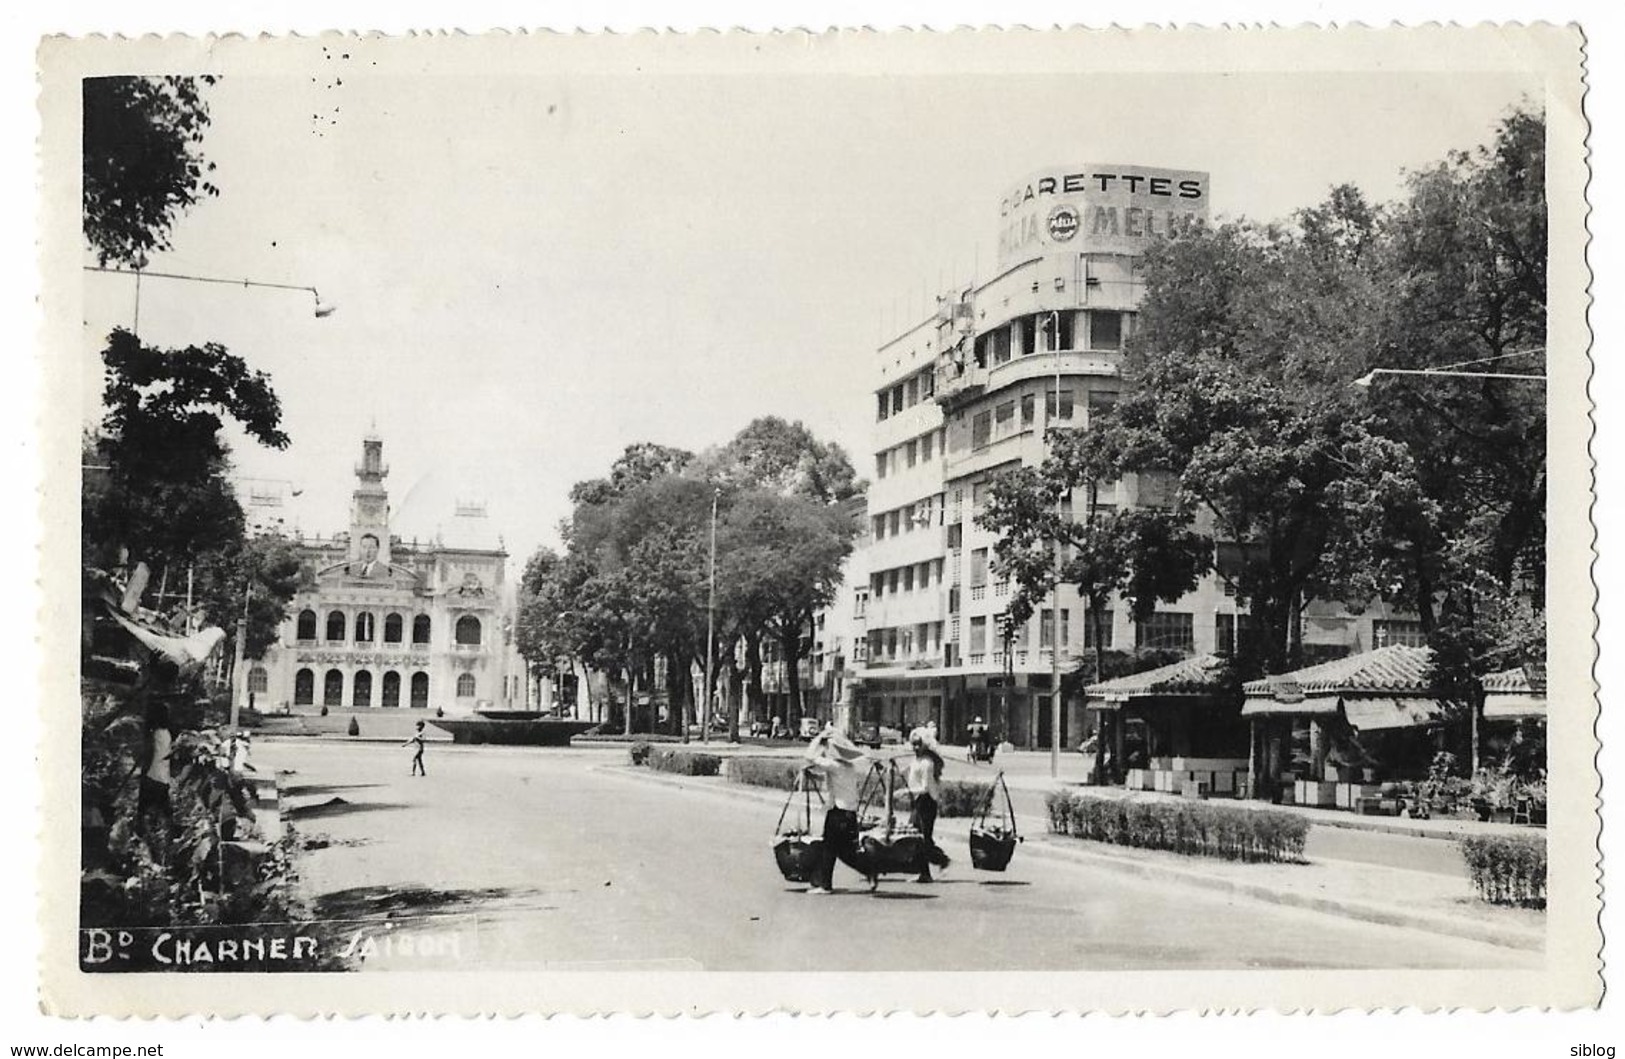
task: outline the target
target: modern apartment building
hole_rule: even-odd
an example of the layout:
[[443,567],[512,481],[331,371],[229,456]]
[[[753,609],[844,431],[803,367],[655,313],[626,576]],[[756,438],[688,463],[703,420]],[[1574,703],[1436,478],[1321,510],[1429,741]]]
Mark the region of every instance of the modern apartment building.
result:
[[[856,720],[908,727],[935,719],[946,738],[959,739],[970,720],[980,716],[1017,746],[1049,745],[1054,638],[1051,608],[1058,606],[1061,672],[1071,672],[1094,646],[1078,593],[1065,586],[1010,636],[1007,651],[1000,620],[1012,588],[994,573],[997,539],[975,523],[993,478],[1011,468],[1043,462],[1048,428],[1084,429],[1119,396],[1122,349],[1134,331],[1143,289],[1139,260],[1150,244],[1207,223],[1210,187],[1207,173],[1118,165],[1082,165],[1035,172],[998,201],[998,257],[992,277],[938,296],[938,311],[879,347],[872,391],[875,427],[868,500],[871,540],[865,559],[869,583],[849,588],[865,608],[867,657],[854,673]],[[1136,624],[1119,603],[1106,615],[1104,645],[1108,649],[1160,648],[1193,653],[1226,651],[1246,618],[1221,579],[1209,576],[1193,593]],[[1392,624],[1389,643],[1417,633],[1379,608],[1358,617],[1331,606],[1306,621],[1306,640],[1337,652],[1374,644],[1374,622]],[[1154,476],[1131,476],[1099,492],[1099,506],[1166,504],[1169,483]],[[1085,735],[1082,699],[1063,704],[1062,745],[1075,746]],[[1081,490],[1067,501],[1081,518],[1088,500]]]

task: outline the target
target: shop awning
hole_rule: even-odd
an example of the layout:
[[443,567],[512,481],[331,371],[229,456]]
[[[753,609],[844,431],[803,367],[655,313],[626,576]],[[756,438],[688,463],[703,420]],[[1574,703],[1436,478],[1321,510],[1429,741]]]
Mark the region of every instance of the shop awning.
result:
[[1443,707],[1437,700],[1419,697],[1351,697],[1342,699],[1344,712],[1350,725],[1359,731],[1388,730],[1423,726],[1441,721],[1444,715]]
[[1243,717],[1276,716],[1300,716],[1333,715],[1338,711],[1337,699],[1333,697],[1304,698],[1291,701],[1282,700],[1269,696],[1255,696],[1244,699],[1242,713]]
[[1525,694],[1497,694],[1487,695],[1483,711],[1483,719],[1489,721],[1546,720],[1547,714],[1546,696],[1526,692]]

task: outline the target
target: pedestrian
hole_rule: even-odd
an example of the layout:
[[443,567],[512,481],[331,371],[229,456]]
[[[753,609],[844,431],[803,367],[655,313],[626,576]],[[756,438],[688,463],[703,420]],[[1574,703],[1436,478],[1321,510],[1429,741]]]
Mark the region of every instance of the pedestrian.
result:
[[402,745],[414,747],[414,754],[411,764],[411,775],[415,776],[419,775],[426,776],[423,760],[425,745],[425,722],[417,721],[414,735]]
[[948,855],[934,843],[934,826],[940,807],[940,783],[944,762],[930,737],[927,729],[916,729],[911,735],[911,745],[915,755],[907,769],[907,780],[912,802],[911,823],[926,841],[927,854],[916,881],[923,883],[933,882],[931,868],[934,864],[940,870],[946,869],[952,863]]
[[875,888],[877,880],[864,862],[859,849],[859,827],[858,814],[862,775],[859,765],[867,760],[867,755],[831,725],[811,741],[807,752],[808,768],[821,774],[825,782],[825,811],[819,861],[808,894],[829,894],[833,892],[833,870],[837,859],[866,877],[871,889]]

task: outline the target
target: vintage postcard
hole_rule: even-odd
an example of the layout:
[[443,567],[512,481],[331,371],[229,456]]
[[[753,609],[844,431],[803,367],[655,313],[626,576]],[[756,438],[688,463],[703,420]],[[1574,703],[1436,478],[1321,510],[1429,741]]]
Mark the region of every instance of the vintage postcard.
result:
[[1575,26],[1386,29],[48,39],[39,47],[46,473],[42,671],[42,1004],[56,1014],[634,1013],[1588,1007],[1602,996],[1590,422],[1583,36]]

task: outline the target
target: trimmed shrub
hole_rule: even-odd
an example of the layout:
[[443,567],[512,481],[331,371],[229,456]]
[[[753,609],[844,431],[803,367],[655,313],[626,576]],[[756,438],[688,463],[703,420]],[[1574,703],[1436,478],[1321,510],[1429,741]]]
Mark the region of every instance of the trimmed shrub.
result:
[[666,733],[639,733],[629,736],[618,731],[605,733],[594,730],[572,737],[572,745],[601,743],[606,744],[646,743],[651,744],[663,743],[680,744],[682,741],[680,736]]
[[634,766],[642,766],[646,764],[652,748],[647,741],[639,741],[632,744],[629,750],[630,763]]
[[807,763],[803,760],[778,756],[735,756],[728,759],[725,771],[726,778],[731,782],[766,787],[786,791],[795,789],[797,778]]
[[1459,842],[1473,883],[1482,899],[1491,903],[1544,908],[1546,903],[1547,849],[1543,835],[1470,835]]
[[347,734],[352,737],[356,737],[360,735],[360,727],[357,718],[352,716],[349,721]]
[[[939,817],[970,817],[975,815],[985,802],[992,787],[989,782],[958,780],[944,780],[939,783],[941,797],[939,807]],[[1001,798],[995,812],[1003,807]]]
[[656,770],[691,776],[717,776],[722,758],[716,754],[663,747],[651,747],[646,759],[648,766]]
[[1213,803],[1106,797],[1078,792],[1055,791],[1045,797],[1051,832],[1111,844],[1246,861],[1301,861],[1310,822],[1294,813],[1266,809],[1248,809]]

